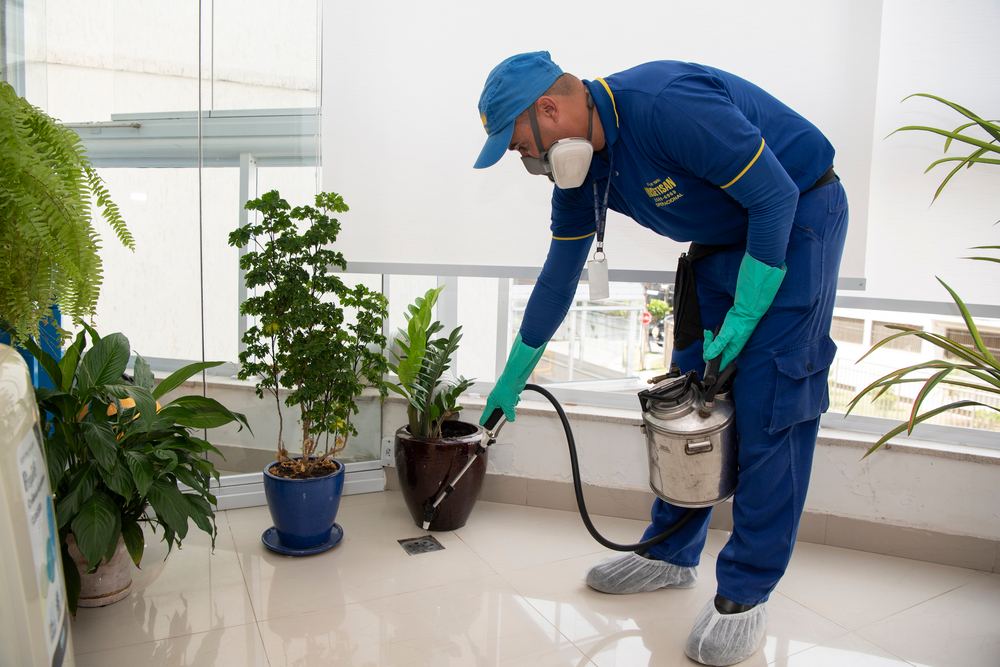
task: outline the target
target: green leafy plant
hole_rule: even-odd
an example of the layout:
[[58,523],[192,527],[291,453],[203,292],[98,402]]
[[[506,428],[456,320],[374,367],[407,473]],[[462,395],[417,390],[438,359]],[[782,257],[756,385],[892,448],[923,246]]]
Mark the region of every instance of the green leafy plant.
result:
[[[240,259],[248,291],[252,293],[241,306],[241,312],[257,320],[242,336],[246,349],[240,353],[241,379],[255,379],[258,398],[267,393],[276,401],[279,423],[276,465],[270,472],[287,477],[309,477],[328,474],[338,468],[334,457],[357,431],[351,419],[359,412],[357,401],[367,385],[377,390],[383,399],[387,393],[383,377],[388,366],[382,351],[387,341],[381,329],[388,310],[385,296],[362,285],[349,287],[334,270],[347,268],[343,254],[332,247],[341,229],[341,223],[329,214],[349,211],[339,193],[319,193],[313,206],[292,207],[274,190],[246,204],[246,209],[261,213],[260,219],[230,233],[229,245],[249,249]],[[291,458],[284,444],[281,391],[286,390],[285,406],[298,406],[302,430],[301,456]]]
[[671,312],[671,306],[666,302],[659,299],[650,299],[647,305],[647,309],[651,315],[654,323],[658,323],[663,320],[664,317]]
[[[864,396],[873,395],[873,401],[878,399],[892,388],[907,384],[922,384],[913,403],[909,419],[886,433],[866,452],[867,457],[900,433],[911,434],[916,425],[950,410],[973,408],[983,408],[1000,413],[998,406],[975,400],[957,400],[921,412],[921,408],[932,391],[941,386],[951,386],[1000,397],[1000,363],[985,343],[977,325],[965,303],[951,287],[938,277],[939,281],[948,292],[961,314],[972,345],[967,345],[948,336],[897,325],[889,325],[898,332],[879,341],[861,358],[859,362],[879,348],[902,336],[916,336],[957,359],[936,358],[891,371],[862,389],[851,401],[847,409],[848,415]],[[934,196],[935,201],[951,179],[963,167],[970,168],[975,164],[1000,165],[1000,160],[982,157],[988,153],[1000,153],[1000,125],[995,121],[985,120],[964,107],[934,95],[919,93],[908,97],[925,97],[940,102],[969,119],[953,130],[948,130],[926,126],[904,126],[895,131],[922,131],[946,137],[944,151],[948,151],[954,140],[975,147],[971,153],[963,157],[947,157],[933,161],[924,172],[946,163],[957,163],[938,186]],[[989,142],[967,134],[971,128],[978,128],[985,132]],[[1000,258],[982,255],[966,258],[971,260],[1000,263]],[[1000,244],[973,247],[973,250],[999,251]]]
[[92,200],[123,245],[134,250],[134,241],[100,177],[87,159],[78,135],[17,95],[9,84],[0,81],[0,328],[6,329],[17,343],[38,334],[39,323],[50,318],[52,304],[58,304],[63,314],[72,319],[89,317],[95,309],[102,280],[102,264],[99,255],[99,237],[92,223]]
[[398,376],[398,383],[389,383],[388,387],[408,400],[408,427],[411,434],[418,437],[438,438],[442,437],[442,423],[455,417],[462,411],[457,399],[473,384],[472,380],[447,374],[462,337],[460,326],[446,336],[433,338],[444,326],[433,319],[433,309],[443,286],[430,290],[408,307],[406,328],[399,330],[395,343],[398,349],[392,352],[395,362],[388,367]]
[[[157,384],[147,362],[137,354],[132,381],[124,376],[131,353],[129,341],[120,332],[101,337],[86,324],[59,361],[45,352],[31,338],[24,344],[53,379],[54,389],[36,389],[49,476],[56,500],[55,509],[63,551],[63,562],[70,607],[75,611],[80,588],[80,578],[66,545],[71,534],[92,571],[113,555],[120,537],[137,567],[142,559],[144,541],[141,524],[161,529],[169,551],[187,536],[189,520],[215,539],[214,497],[209,490],[209,477],[220,478],[214,466],[205,457],[206,452],[219,453],[213,445],[195,435],[193,429],[213,428],[234,422],[247,426],[244,415],[232,412],[213,399],[195,395],[181,396],[161,407],[158,400],[194,374],[223,362],[206,362],[187,365]],[[191,489],[181,492],[180,483]],[[88,333],[93,345],[88,349]]]
[[[903,101],[916,97],[932,99],[956,111],[969,120],[951,130],[926,126],[906,126],[898,128],[892,133],[910,131],[925,132],[945,137],[943,152],[947,153],[955,140],[973,148],[967,156],[950,156],[935,160],[925,169],[925,173],[943,164],[956,163],[942,181],[936,190],[932,201],[937,199],[949,182],[963,167],[970,168],[976,164],[1000,165],[1000,159],[996,159],[1000,152],[1000,121],[984,119],[968,109],[941,97],[926,93],[917,93],[907,96]],[[968,133],[973,129],[980,129],[986,136],[978,137]],[[989,261],[1000,261],[990,257]],[[994,157],[983,157],[990,154]]]

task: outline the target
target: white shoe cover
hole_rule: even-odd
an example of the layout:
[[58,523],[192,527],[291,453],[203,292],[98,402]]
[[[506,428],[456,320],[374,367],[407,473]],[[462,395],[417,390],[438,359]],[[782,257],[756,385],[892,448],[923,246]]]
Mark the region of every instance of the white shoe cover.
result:
[[745,612],[733,614],[721,614],[716,610],[713,598],[703,609],[697,618],[687,641],[685,651],[687,656],[699,663],[713,667],[724,667],[737,664],[753,655],[762,645],[766,632],[766,618],[765,605],[762,603]]
[[586,582],[588,586],[600,592],[611,594],[628,594],[651,591],[663,588],[689,588],[695,585],[697,578],[697,570],[693,567],[681,567],[664,561],[645,558],[633,552],[626,555],[603,562],[591,568],[587,575]]

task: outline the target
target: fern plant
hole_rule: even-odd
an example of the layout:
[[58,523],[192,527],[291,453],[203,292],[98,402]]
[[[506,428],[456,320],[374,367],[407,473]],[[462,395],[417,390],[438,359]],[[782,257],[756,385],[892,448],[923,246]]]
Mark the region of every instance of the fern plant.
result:
[[6,329],[16,343],[38,335],[39,324],[49,318],[52,305],[58,304],[63,314],[73,319],[82,319],[94,313],[102,280],[99,237],[92,223],[92,202],[96,204],[121,243],[134,250],[134,241],[102,180],[87,158],[78,135],[17,95],[9,84],[0,81],[0,328]]
[[443,325],[433,319],[433,308],[444,286],[430,290],[408,307],[406,328],[399,330],[395,343],[398,351],[394,349],[392,353],[396,363],[390,363],[388,368],[398,376],[398,383],[388,383],[388,388],[407,399],[408,428],[413,437],[442,438],[442,423],[457,416],[462,409],[457,400],[472,384],[471,380],[448,373],[461,340],[461,327],[457,327],[447,336],[434,338],[435,334],[443,330]]
[[[864,456],[870,455],[903,431],[909,436],[916,425],[947,411],[963,409],[985,409],[1000,413],[1000,362],[986,344],[973,317],[963,300],[947,283],[938,278],[956,305],[963,319],[972,345],[968,345],[952,337],[902,326],[889,326],[898,331],[875,344],[858,363],[877,349],[905,336],[916,336],[956,358],[954,362],[944,358],[934,358],[889,372],[862,389],[851,401],[847,409],[848,415],[866,395],[875,401],[892,389],[905,384],[920,384],[909,418],[880,437]],[[938,158],[926,168],[925,173],[942,164],[956,163],[935,190],[933,203],[950,181],[963,167],[970,168],[975,164],[1000,166],[1000,160],[983,156],[987,154],[1000,154],[1000,126],[996,121],[984,119],[963,106],[934,95],[918,93],[908,97],[926,97],[947,106],[968,119],[953,130],[923,126],[906,126],[895,130],[925,132],[945,137],[944,148],[945,154],[955,141],[971,146],[971,152],[967,156]],[[993,402],[978,400],[956,400],[921,411],[932,392],[943,387],[956,387],[962,390],[972,390],[980,396],[989,397]],[[985,253],[965,259],[995,263],[1000,263],[1000,258]],[[992,252],[1000,251],[1000,245],[983,245],[971,249]],[[969,133],[970,128],[988,135],[982,139]]]

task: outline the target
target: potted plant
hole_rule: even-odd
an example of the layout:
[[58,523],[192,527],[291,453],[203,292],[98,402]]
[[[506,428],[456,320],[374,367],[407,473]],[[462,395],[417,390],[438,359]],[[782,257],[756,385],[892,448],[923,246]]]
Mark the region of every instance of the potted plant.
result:
[[92,200],[96,204],[122,244],[134,250],[134,241],[101,179],[86,157],[78,135],[19,97],[8,83],[0,81],[0,184],[0,275],[0,333],[6,330],[8,340],[18,344],[32,335],[58,354],[58,342],[39,337],[39,324],[52,319],[54,303],[68,318],[79,319],[93,315],[100,289],[102,274],[98,235],[92,223]]
[[[433,320],[433,308],[443,287],[438,287],[417,298],[406,314],[407,326],[398,332],[393,353],[395,363],[389,366],[399,381],[388,387],[406,399],[408,423],[395,432],[395,462],[404,499],[417,525],[423,526],[428,499],[433,499],[476,452],[484,434],[480,425],[456,420],[461,408],[457,400],[472,384],[471,380],[452,375],[449,370],[461,339],[461,327],[456,327],[448,336],[433,337],[444,328],[441,323]],[[487,454],[483,453],[473,464],[452,493],[439,505],[430,526],[430,530],[454,530],[465,525],[481,489],[485,475]]]
[[[959,409],[987,409],[1000,413],[1000,406],[976,400],[949,400],[943,404],[920,412],[927,398],[934,390],[950,386],[1000,398],[1000,363],[984,341],[974,319],[962,299],[947,283],[938,278],[960,311],[971,346],[945,335],[899,326],[889,326],[900,331],[875,344],[861,359],[894,340],[904,336],[918,336],[954,358],[935,358],[887,373],[860,391],[849,404],[848,413],[866,396],[873,395],[872,401],[877,400],[898,385],[917,383],[922,384],[913,403],[909,419],[884,434],[867,452],[867,457],[903,431],[909,436],[916,425],[944,412]],[[937,96],[919,93],[909,97],[925,97],[944,104],[968,119],[953,130],[922,126],[905,126],[895,131],[921,131],[945,137],[944,152],[956,141],[971,147],[971,152],[965,156],[951,156],[932,161],[925,172],[943,164],[955,163],[935,192],[932,202],[936,200],[950,180],[964,167],[969,169],[975,164],[1000,165],[1000,123],[984,119],[966,108]],[[1000,258],[986,255],[966,258],[1000,264]],[[973,247],[974,250],[999,251],[1000,244]],[[970,134],[969,129],[978,129],[986,135],[983,139]],[[988,153],[994,157],[982,157]]]
[[[343,254],[332,248],[342,226],[331,214],[349,210],[342,197],[335,193],[319,193],[313,206],[292,207],[274,190],[246,204],[247,209],[261,213],[259,222],[252,222],[230,233],[228,244],[249,249],[241,258],[248,292],[252,294],[241,306],[241,312],[256,319],[242,338],[246,348],[240,355],[240,379],[256,379],[256,394],[263,399],[265,392],[275,401],[279,423],[276,459],[264,468],[264,488],[274,525],[261,536],[266,547],[287,555],[307,555],[331,549],[342,538],[343,530],[335,522],[344,483],[345,466],[335,458],[357,431],[352,419],[359,411],[357,400],[368,385],[382,398],[387,394],[383,378],[388,364],[382,353],[386,341],[381,329],[388,310],[385,296],[362,285],[349,287],[334,270],[347,268]],[[298,407],[301,427],[300,455],[290,455],[283,439],[282,404]]]
[[209,490],[209,477],[220,477],[204,454],[217,451],[208,441],[196,436],[193,429],[214,428],[234,421],[246,426],[245,416],[230,411],[213,399],[195,395],[181,396],[160,407],[158,400],[196,373],[223,362],[191,363],[157,384],[147,362],[137,354],[132,381],[124,375],[131,353],[129,342],[120,332],[101,337],[86,324],[60,360],[45,352],[31,339],[24,344],[51,376],[55,387],[36,389],[50,483],[53,487],[69,606],[102,606],[126,597],[132,582],[129,559],[139,567],[144,550],[143,522],[154,530],[161,529],[169,550],[180,545],[187,534],[189,520],[215,539],[214,497]]

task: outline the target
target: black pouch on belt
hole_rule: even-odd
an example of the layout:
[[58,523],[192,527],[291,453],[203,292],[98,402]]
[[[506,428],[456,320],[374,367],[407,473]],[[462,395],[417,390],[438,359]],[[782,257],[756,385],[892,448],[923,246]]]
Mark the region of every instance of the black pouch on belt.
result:
[[703,338],[703,332],[695,278],[694,263],[717,252],[736,247],[736,244],[720,245],[691,244],[687,252],[680,255],[675,276],[673,302],[674,328],[673,346],[677,350],[683,350]]

